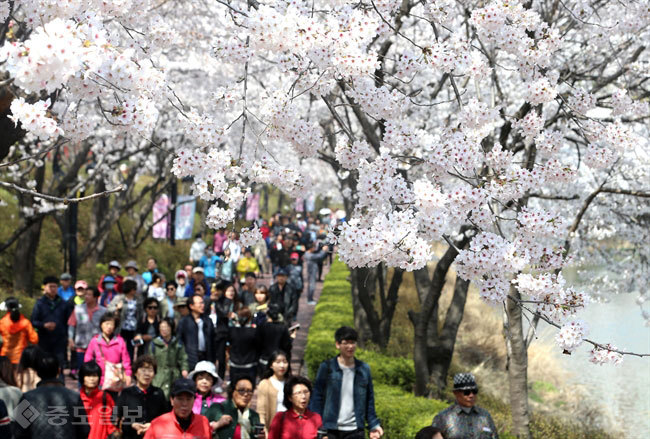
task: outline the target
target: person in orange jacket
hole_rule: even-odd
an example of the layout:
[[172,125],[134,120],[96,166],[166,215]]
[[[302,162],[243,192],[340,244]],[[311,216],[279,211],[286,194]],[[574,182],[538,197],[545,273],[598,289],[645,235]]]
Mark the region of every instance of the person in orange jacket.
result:
[[171,396],[172,411],[153,419],[150,426],[147,430],[144,439],[179,439],[187,437],[198,439],[210,439],[212,435],[208,420],[205,416],[193,413],[192,409],[196,392],[195,382],[186,378],[178,378],[172,385],[170,394]]
[[0,306],[0,310],[7,311],[6,315],[0,319],[0,335],[3,341],[2,347],[0,350],[0,355],[9,357],[12,364],[17,366],[23,351],[29,344],[38,344],[38,335],[29,319],[23,316],[19,310],[21,306],[18,299],[9,296]]

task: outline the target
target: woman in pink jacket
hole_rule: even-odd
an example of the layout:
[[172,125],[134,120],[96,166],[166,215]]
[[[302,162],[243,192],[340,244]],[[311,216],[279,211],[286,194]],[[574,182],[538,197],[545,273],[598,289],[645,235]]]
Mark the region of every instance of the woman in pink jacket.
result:
[[[101,333],[92,338],[85,353],[84,362],[93,360],[97,362],[102,371],[100,386],[103,389],[119,392],[122,387],[130,386],[132,373],[131,366],[131,362],[124,339],[120,336],[114,334],[115,328],[119,327],[119,318],[116,313],[106,312],[100,320],[100,327]],[[107,362],[109,366],[111,370],[107,370]]]

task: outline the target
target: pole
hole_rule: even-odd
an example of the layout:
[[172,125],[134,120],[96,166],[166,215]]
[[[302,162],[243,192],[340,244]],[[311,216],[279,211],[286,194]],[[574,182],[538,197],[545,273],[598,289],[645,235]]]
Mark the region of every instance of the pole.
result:
[[171,246],[175,246],[175,233],[176,229],[175,225],[176,215],[176,207],[178,195],[177,179],[173,179],[170,185],[170,195],[172,208],[170,214],[170,218],[168,222],[168,234]]

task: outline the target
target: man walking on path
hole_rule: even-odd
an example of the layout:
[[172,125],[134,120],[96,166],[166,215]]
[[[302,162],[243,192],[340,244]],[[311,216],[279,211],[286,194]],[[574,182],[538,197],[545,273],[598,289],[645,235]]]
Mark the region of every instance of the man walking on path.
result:
[[58,279],[53,276],[49,276],[44,279],[44,295],[35,303],[31,317],[32,324],[38,332],[39,346],[45,351],[55,356],[60,366],[66,364],[67,336],[67,322],[72,310],[71,303],[65,301],[59,296],[57,291],[58,285]]
[[328,248],[326,245],[319,251],[316,243],[312,243],[308,252],[303,255],[303,258],[306,263],[307,269],[308,284],[307,295],[308,305],[317,305],[313,297],[316,283],[319,278],[319,264],[321,264],[327,255]]
[[183,317],[179,323],[177,331],[177,337],[185,349],[188,357],[188,364],[189,370],[193,370],[195,365],[200,361],[209,361],[214,363],[216,359],[215,346],[214,348],[215,338],[214,327],[210,318],[204,315],[205,304],[203,295],[194,294],[188,299],[188,303],[190,310],[190,315]]
[[276,283],[272,284],[269,290],[270,301],[269,305],[274,303],[278,305],[281,313],[284,318],[284,322],[289,326],[296,318],[298,307],[299,296],[292,286],[287,282],[288,278],[288,272],[283,268],[278,270],[276,277]]
[[478,388],[473,374],[469,373],[457,373],[453,379],[453,392],[456,398],[456,403],[447,408],[436,415],[433,421],[432,426],[440,430],[445,439],[460,439],[475,438],[498,439],[498,434],[493,421],[489,413],[485,410],[475,405]]
[[323,428],[327,430],[327,439],[362,439],[366,436],[364,432],[367,424],[370,439],[379,439],[383,434],[383,430],[376,415],[374,403],[374,391],[369,366],[354,357],[358,336],[357,331],[350,327],[344,326],[335,331],[335,344],[339,354],[336,358],[324,361],[320,366],[315,381],[309,409],[323,416]]

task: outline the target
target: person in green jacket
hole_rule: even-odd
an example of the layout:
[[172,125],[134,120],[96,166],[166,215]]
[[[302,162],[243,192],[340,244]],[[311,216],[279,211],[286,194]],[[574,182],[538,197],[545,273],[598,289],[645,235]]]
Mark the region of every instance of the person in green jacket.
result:
[[209,407],[206,416],[210,422],[210,426],[215,432],[215,438],[222,439],[231,439],[234,437],[240,437],[243,439],[264,439],[265,435],[258,413],[249,407],[254,391],[254,383],[249,376],[244,375],[233,378],[228,390],[228,399],[220,404],[215,404]]
[[159,327],[160,335],[152,340],[149,352],[155,357],[158,366],[157,371],[152,384],[162,389],[166,397],[169,398],[171,386],[174,381],[180,377],[187,378],[188,374],[188,358],[184,348],[174,336],[175,323],[172,318],[166,317],[160,322]]

